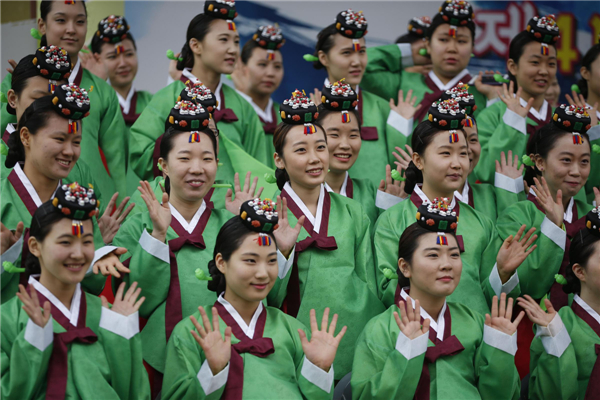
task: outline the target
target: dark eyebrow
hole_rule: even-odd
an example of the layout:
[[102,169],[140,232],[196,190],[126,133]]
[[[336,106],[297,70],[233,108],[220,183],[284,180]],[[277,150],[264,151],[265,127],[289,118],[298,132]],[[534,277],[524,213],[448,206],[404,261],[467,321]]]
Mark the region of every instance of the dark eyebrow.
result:
[[186,149],[184,149],[179,151],[178,150],[178,154],[183,154],[183,153],[187,154],[191,153],[191,151]]
[[259,257],[259,255],[255,253],[243,253],[242,256],[250,256]]
[[[58,239],[65,238],[71,238],[75,236],[71,233],[68,234],[64,234],[59,236]],[[93,239],[93,233],[89,232],[90,233],[84,233],[83,237],[92,237]]]

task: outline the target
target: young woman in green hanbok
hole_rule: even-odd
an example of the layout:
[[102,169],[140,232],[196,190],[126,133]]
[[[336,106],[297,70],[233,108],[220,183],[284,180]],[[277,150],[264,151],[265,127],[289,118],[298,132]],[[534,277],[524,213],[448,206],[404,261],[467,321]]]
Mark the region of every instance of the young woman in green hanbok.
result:
[[[218,233],[213,253],[215,257],[207,264],[210,274],[208,289],[215,292],[219,298],[177,324],[168,345],[165,377],[162,396],[166,399],[209,398],[233,398],[331,399],[333,394],[334,370],[333,362],[341,340],[346,332],[346,326],[335,336],[338,314],[334,315],[329,325],[329,308],[325,308],[320,329],[314,308],[310,313],[311,334],[307,336],[305,325],[275,308],[263,306],[263,302],[281,274],[278,265],[278,245],[289,246],[300,231],[289,226],[285,207],[280,209],[283,213],[280,219],[272,201],[257,199],[242,203],[239,215],[226,222]],[[274,227],[294,233],[291,241],[273,232]]]
[[81,285],[94,259],[94,227],[92,219],[98,211],[96,198],[92,190],[75,184],[59,186],[53,200],[46,201],[33,214],[28,240],[29,256],[24,264],[31,275],[26,283],[19,285],[17,296],[1,306],[1,344],[2,362],[1,373],[2,397],[6,399],[82,398],[125,399],[149,399],[150,391],[147,374],[143,365],[138,313],[144,297],[139,298],[141,290],[135,283],[125,292],[123,283],[119,288],[114,304],[110,307],[105,297],[99,298],[83,291]]

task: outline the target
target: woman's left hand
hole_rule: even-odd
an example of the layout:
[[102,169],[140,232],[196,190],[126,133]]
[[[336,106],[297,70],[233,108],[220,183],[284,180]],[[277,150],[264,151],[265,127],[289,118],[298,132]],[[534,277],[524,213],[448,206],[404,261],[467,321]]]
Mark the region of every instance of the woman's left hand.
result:
[[251,172],[247,172],[244,187],[240,187],[239,173],[235,173],[234,179],[235,199],[232,199],[233,192],[229,188],[226,194],[226,209],[237,216],[241,206],[245,201],[252,200],[259,197],[262,194],[263,188],[256,189],[258,181],[258,177],[255,177],[250,185],[251,176]]
[[512,151],[513,150],[509,150],[507,158],[503,150],[501,153],[500,161],[496,160],[496,172],[506,176],[513,179],[516,179],[523,176],[524,164],[519,167],[518,155],[515,154],[513,160]]
[[277,196],[277,204],[281,206],[278,209],[278,214],[279,218],[278,223],[278,228],[272,232],[276,240],[278,249],[286,258],[288,258],[297,241],[300,232],[306,216],[301,216],[298,220],[295,227],[291,228],[287,215],[287,199]]
[[94,274],[101,274],[104,276],[108,276],[110,275],[120,279],[121,275],[120,272],[124,273],[128,273],[131,271],[120,262],[119,256],[127,253],[127,249],[120,247],[110,253],[101,258],[94,264],[92,268]]
[[491,315],[486,313],[485,320],[485,324],[490,327],[504,333],[511,335],[515,333],[520,322],[526,313],[522,310],[512,323],[511,321],[512,317],[513,302],[513,298],[506,299],[506,293],[502,293],[498,305],[498,297],[494,296],[492,300]]
[[299,329],[298,330],[302,345],[303,350],[307,359],[312,363],[328,373],[334,360],[339,344],[347,329],[345,325],[337,335],[338,336],[334,336],[338,315],[334,314],[328,330],[329,318],[329,313],[330,309],[327,307],[324,312],[322,320],[321,330],[319,330],[316,319],[316,313],[314,309],[310,311],[311,339],[312,340],[308,341],[306,334],[303,330]]
[[123,222],[134,207],[135,203],[130,204],[124,211],[124,209],[130,198],[129,196],[122,201],[114,213],[112,211],[114,207],[119,193],[117,192],[111,198],[101,218],[97,220],[102,237],[105,244],[110,244],[113,240]]
[[598,118],[597,113],[599,104],[597,102],[590,108],[587,107],[587,103],[585,97],[581,94],[579,94],[572,90],[572,97],[568,94],[564,95],[569,103],[569,104],[574,105],[581,108],[587,109],[589,115],[591,120],[591,126],[593,127],[598,124]]
[[[492,100],[499,97],[497,87],[493,85],[485,84],[482,81],[483,75],[483,71],[480,71],[477,77],[474,82],[476,89],[481,93],[486,96],[487,100]],[[488,70],[484,74],[494,74],[494,71]],[[500,72],[496,70],[495,74],[500,74]]]
[[[145,297],[138,298],[141,292],[141,288],[137,287],[137,282],[133,282],[125,294],[123,294],[126,285],[124,281],[120,285],[115,295],[115,299],[111,309],[113,311],[124,316],[128,316],[137,312],[142,304],[145,300]],[[105,296],[101,296],[102,306],[109,309],[108,301]]]
[[80,51],[78,55],[82,67],[86,69],[95,75],[105,81],[108,77],[108,73],[105,66],[87,46],[85,46],[82,48],[88,51],[87,53]]
[[497,255],[497,264],[498,270],[502,283],[506,283],[510,278],[514,272],[537,246],[533,244],[538,237],[538,235],[533,235],[537,228],[533,227],[525,234],[522,240],[521,238],[526,228],[526,225],[522,225],[515,236],[511,235],[505,239]]
[[404,199],[408,198],[409,196],[404,190],[405,185],[405,181],[397,181],[392,179],[391,170],[391,166],[387,164],[386,169],[386,179],[381,181],[378,190],[397,197]]

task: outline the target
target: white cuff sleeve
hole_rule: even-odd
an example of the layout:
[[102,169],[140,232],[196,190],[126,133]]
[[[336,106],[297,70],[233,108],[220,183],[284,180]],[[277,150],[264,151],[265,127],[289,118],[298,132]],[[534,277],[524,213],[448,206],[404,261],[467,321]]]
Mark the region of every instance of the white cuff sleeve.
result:
[[416,338],[412,340],[405,336],[403,332],[400,331],[397,339],[395,348],[399,352],[408,360],[417,357],[426,352],[428,344],[429,337],[428,333],[425,333]]
[[516,331],[513,335],[509,335],[505,333],[495,329],[487,325],[484,325],[484,334],[483,339],[486,344],[500,350],[512,355],[513,357],[516,353],[517,349],[517,336]]
[[587,132],[590,142],[600,139],[600,125],[596,125],[588,130]]
[[221,371],[217,375],[213,375],[207,360],[205,360],[202,365],[199,372],[198,371],[197,377],[206,396],[207,396],[216,391],[225,385],[227,381],[229,368],[229,364]]
[[[3,274],[4,270],[1,265],[3,262],[7,262],[14,263],[20,256],[22,251],[24,234],[22,234],[20,238],[7,250],[0,256],[0,270]],[[23,265],[25,264],[25,260],[21,260],[21,264]]]
[[288,258],[285,257],[278,249],[277,252],[277,258],[279,271],[278,272],[278,278],[283,280],[293,265],[295,254],[295,245]]
[[117,313],[106,307],[102,307],[101,316],[99,327],[109,331],[126,339],[129,340],[139,332],[139,315],[138,311],[128,316]]
[[305,355],[301,373],[307,380],[315,385],[325,392],[330,393],[333,384],[334,378],[334,369],[333,365],[330,367],[329,372],[326,372],[320,368],[315,365],[309,360],[308,360]]
[[139,243],[143,250],[157,258],[166,263],[170,263],[169,246],[165,243],[161,242],[155,238],[151,235],[144,229],[140,238]]
[[91,273],[92,271],[93,265],[99,260],[110,253],[118,248],[119,247],[113,246],[105,246],[98,249],[95,252],[94,258],[87,272],[86,271],[86,275]]
[[30,319],[28,320],[25,331],[24,336],[25,340],[33,346],[39,350],[43,352],[53,341],[53,319],[51,316],[45,327],[41,328]]
[[545,235],[564,251],[565,251],[566,239],[567,239],[566,232],[561,228],[556,225],[546,217],[545,217],[541,225],[541,233]]
[[518,274],[516,270],[506,283],[502,284],[500,276],[498,271],[497,264],[495,264],[489,278],[490,285],[495,293],[499,298],[502,292],[508,294],[516,287],[519,282]]
[[495,172],[495,187],[517,194],[524,191],[524,184],[523,177],[514,178],[514,179],[502,174]]
[[379,190],[377,190],[376,199],[375,203],[377,207],[386,210],[397,204],[401,202],[405,199],[389,194]]
[[401,54],[401,65],[403,69],[406,68],[410,67],[414,65],[414,61],[412,55],[412,49],[411,44],[407,43],[400,43],[396,45],[399,47]]
[[387,124],[393,128],[398,131],[406,137],[411,135],[414,122],[414,118],[407,119],[402,116],[395,111],[394,110],[390,110],[387,121]]
[[522,117],[516,113],[511,110],[507,108],[503,116],[503,121],[505,124],[522,133],[527,136],[527,117]]
[[547,354],[559,357],[563,354],[571,342],[571,340],[567,330],[563,323],[558,312],[547,327],[537,326],[536,337],[540,337],[541,340]]
[[486,108],[489,107],[499,101],[500,101],[500,98],[498,97],[495,98],[490,100],[488,98],[486,101]]

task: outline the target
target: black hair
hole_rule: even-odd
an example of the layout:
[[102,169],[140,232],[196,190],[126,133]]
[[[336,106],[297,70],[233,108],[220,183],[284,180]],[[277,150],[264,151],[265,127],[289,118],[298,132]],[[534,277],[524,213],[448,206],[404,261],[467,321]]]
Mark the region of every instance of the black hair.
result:
[[[341,114],[341,112],[332,110],[326,108],[321,104],[318,108],[319,117],[316,120],[316,122],[322,125],[322,121],[329,115],[334,113]],[[361,129],[362,125],[361,117],[358,111],[354,108],[347,111],[353,115],[353,119],[350,121],[357,121],[359,130]]]
[[[335,24],[331,24],[319,32],[317,36],[317,42],[315,48],[314,56],[318,58],[319,51],[323,51],[326,55],[333,48],[334,44],[334,35],[339,33],[337,29],[336,30]],[[315,69],[322,69],[326,67],[318,60],[312,62]]]
[[[449,24],[449,22],[445,21],[439,12],[432,20],[431,24],[425,32],[425,37],[430,41],[436,29],[440,26],[444,24]],[[472,40],[472,44],[474,47],[475,41],[476,25],[472,20],[465,25],[459,25],[462,27],[467,27],[471,32]]]
[[[91,41],[91,46],[90,46],[93,53],[100,54],[102,51],[102,47],[104,44],[108,44],[108,43],[99,38],[97,35],[94,35]],[[128,32],[123,40],[131,40],[133,44],[135,50],[137,51],[137,46],[135,41],[131,33],[129,32]]]
[[200,13],[191,20],[188,26],[186,36],[186,41],[181,51],[180,57],[183,60],[177,62],[177,69],[182,70],[185,68],[193,68],[194,64],[194,55],[189,45],[190,40],[194,38],[199,41],[203,40],[209,31],[211,23],[217,19],[211,15]]
[[241,60],[244,65],[246,65],[251,57],[252,57],[253,51],[255,48],[260,47],[256,41],[251,38],[251,39],[246,42],[243,47],[241,53]]
[[395,42],[396,44],[400,44],[404,43],[411,44],[417,41],[422,40],[423,40],[423,37],[416,34],[412,32],[409,32],[405,34],[398,37]]
[[[224,261],[229,261],[233,253],[238,250],[247,236],[256,233],[248,228],[239,216],[235,216],[226,222],[221,228],[217,236],[213,253],[213,259],[208,264],[208,269],[213,281],[208,281],[208,289],[219,294],[225,291],[226,287],[226,280],[224,275],[217,267],[215,259],[220,253]],[[272,232],[266,232],[269,235],[276,244],[275,238]]]
[[[565,135],[573,136],[573,133],[561,129],[552,122],[551,122],[539,129],[533,134],[529,136],[529,138],[526,149],[526,156],[538,155],[544,159],[546,159],[549,153],[555,146],[558,139]],[[537,168],[536,164],[532,166],[526,166],[524,178],[525,182],[530,186],[535,185],[533,178],[542,175],[541,171]],[[590,146],[589,137],[587,133],[583,133],[581,134],[588,146]]]
[[[23,91],[27,85],[27,80],[31,78],[36,76],[40,76],[39,71],[33,63],[33,59],[35,58],[35,55],[27,55],[21,59],[15,68],[11,76],[11,87],[14,91],[17,96],[20,96]],[[7,104],[6,108],[8,112],[13,115],[16,115],[16,110],[8,104]]]
[[[51,0],[45,0],[40,2],[40,15],[42,19],[42,20],[47,21],[47,17],[51,10],[53,1]],[[40,45],[41,47],[49,45],[47,43],[46,35],[45,34],[41,37],[40,41]],[[87,9],[86,4],[84,0],[83,0],[79,2],[83,4],[84,11],[87,18]]]
[[[426,149],[438,133],[445,132],[434,126],[432,122],[425,120],[418,124],[413,133],[411,141],[411,146],[414,152],[418,153],[422,158]],[[421,172],[411,160],[405,172],[405,178],[406,178],[404,191],[408,194],[412,194],[414,190],[415,185],[419,183],[423,183],[423,177],[422,170]],[[466,134],[464,129],[460,129],[465,137],[466,139]]]
[[23,113],[18,123],[16,131],[11,134],[8,141],[8,153],[6,157],[5,164],[6,168],[13,168],[16,163],[25,161],[25,152],[23,144],[20,137],[20,132],[23,127],[27,127],[31,135],[35,135],[41,129],[47,126],[49,120],[52,115],[58,115],[56,112],[52,103],[52,96],[48,95],[35,100]]
[[[582,59],[581,66],[586,68],[587,70],[591,72],[591,65],[600,55],[600,43],[597,43],[589,49]],[[582,76],[577,83],[581,93],[587,100],[588,97],[588,82]]]
[[[525,46],[532,42],[540,43],[527,31],[522,31],[514,37],[511,41],[509,47],[509,53],[508,58],[513,60],[517,65],[520,59],[523,54]],[[514,82],[514,88],[515,94],[518,89],[518,85],[515,76],[508,71],[508,75],[510,80]],[[555,47],[554,43],[549,45]]]
[[[190,134],[190,132],[184,131],[180,131],[170,125],[166,130],[162,138],[160,145],[160,158],[168,161],[168,155],[173,148],[174,144],[173,145],[174,138],[184,133]],[[215,155],[215,161],[216,163],[217,151],[217,138],[213,130],[207,126],[203,129],[200,130],[200,132],[205,133],[210,139],[213,146],[214,151]],[[164,188],[166,192],[170,194],[170,179],[168,175],[164,182]]]
[[[41,205],[35,212],[32,218],[29,233],[29,237],[34,237],[39,242],[43,242],[52,229],[53,225],[67,216],[58,212],[57,213],[51,199]],[[40,274],[41,270],[39,259],[30,252],[29,252],[26,259],[23,263],[25,269],[25,273],[29,275]]]
[[[419,238],[424,235],[431,233],[435,233],[424,228],[415,222],[404,230],[400,238],[398,248],[398,260],[401,258],[405,260],[409,265],[412,264],[413,256],[419,245]],[[397,267],[398,283],[400,288],[402,288],[410,286],[410,280],[401,273],[399,266]],[[456,238],[455,233],[447,233],[450,235]]]
[[589,262],[597,260],[591,260],[597,245],[600,241],[600,237],[590,232],[585,228],[583,230],[579,231],[571,241],[569,252],[569,257],[570,263],[565,272],[567,282],[563,287],[563,291],[568,294],[573,293],[579,294],[581,289],[581,283],[572,269],[575,264],[579,264],[583,269],[587,268]]
[[[273,138],[273,143],[275,148],[275,152],[283,159],[283,148],[285,144],[286,138],[290,130],[294,127],[300,125],[294,125],[281,122],[277,127],[274,133]],[[279,190],[283,190],[284,184],[290,180],[289,176],[285,168],[283,169],[276,168],[275,173],[276,181]],[[317,121],[312,124],[323,132],[326,142],[327,140],[327,136],[323,127]]]

